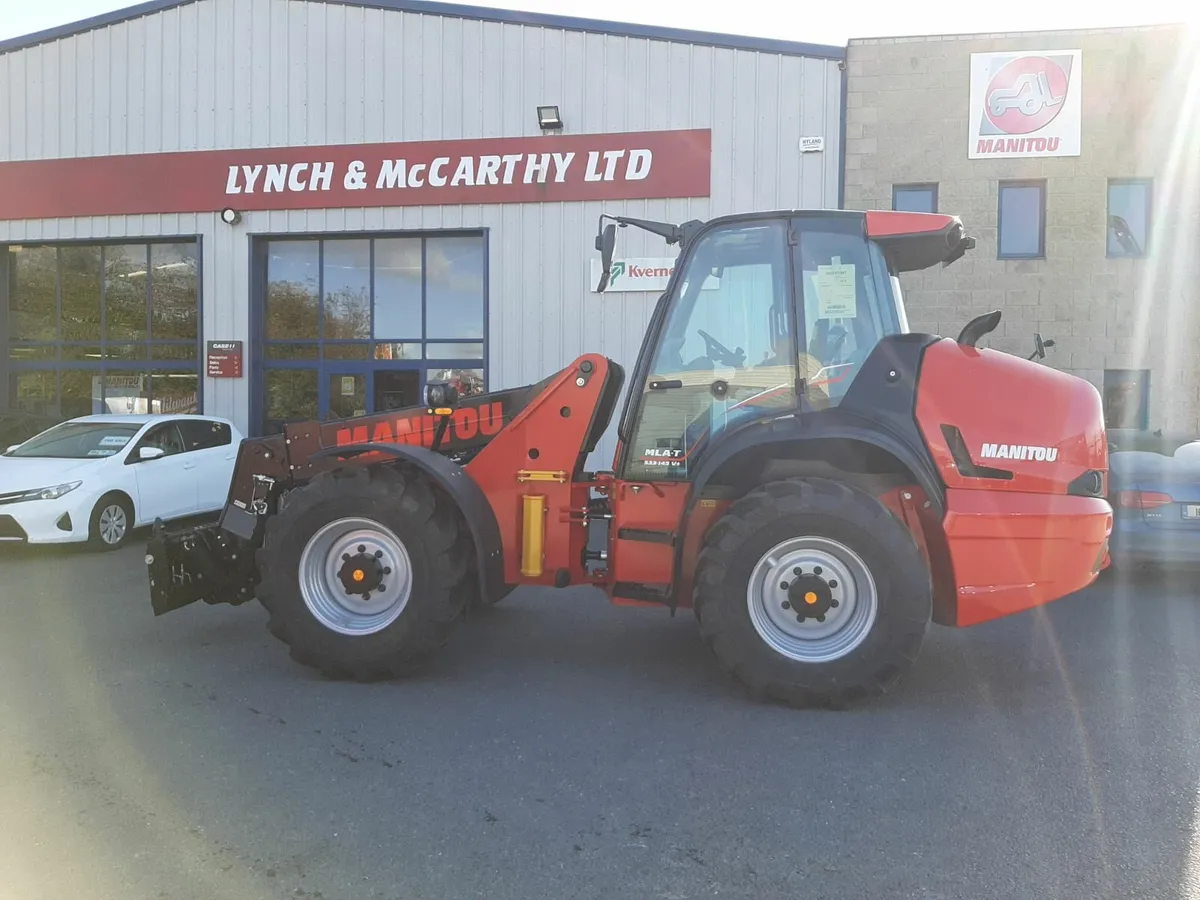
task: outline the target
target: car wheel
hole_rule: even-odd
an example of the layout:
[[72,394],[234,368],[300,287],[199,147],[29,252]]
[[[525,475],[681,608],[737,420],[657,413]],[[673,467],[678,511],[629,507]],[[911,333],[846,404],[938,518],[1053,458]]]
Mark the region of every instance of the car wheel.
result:
[[98,502],[91,516],[89,535],[89,542],[94,548],[104,551],[116,550],[126,545],[133,529],[134,517],[132,506],[128,499],[120,495],[107,495]]

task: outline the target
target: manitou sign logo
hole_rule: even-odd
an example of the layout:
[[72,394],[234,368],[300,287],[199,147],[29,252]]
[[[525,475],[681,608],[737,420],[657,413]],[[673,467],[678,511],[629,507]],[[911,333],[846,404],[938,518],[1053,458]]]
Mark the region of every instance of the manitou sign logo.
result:
[[1053,462],[1057,459],[1058,449],[1053,447],[983,443],[980,455],[982,458]]
[[971,58],[969,117],[969,158],[1060,156],[1080,155],[1081,133],[1081,50],[973,54]]

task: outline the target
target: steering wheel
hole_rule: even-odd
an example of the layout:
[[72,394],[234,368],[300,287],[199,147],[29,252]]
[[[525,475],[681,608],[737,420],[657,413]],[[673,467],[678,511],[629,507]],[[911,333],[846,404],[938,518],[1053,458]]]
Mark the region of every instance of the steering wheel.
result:
[[740,347],[737,352],[732,351],[705,331],[698,329],[697,333],[704,341],[706,345],[706,353],[711,360],[723,362],[727,365],[736,368],[741,368],[745,360],[745,353]]

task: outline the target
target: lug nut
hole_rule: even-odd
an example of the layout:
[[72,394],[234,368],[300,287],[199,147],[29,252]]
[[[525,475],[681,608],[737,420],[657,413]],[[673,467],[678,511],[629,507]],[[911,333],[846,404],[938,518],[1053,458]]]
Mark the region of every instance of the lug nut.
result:
[[784,581],[780,583],[780,588],[786,591],[789,587],[789,583],[786,581]]
[[821,566],[817,566],[815,567],[814,568],[814,574],[818,576],[822,574],[823,570]]
[[381,550],[376,550],[374,555],[376,559],[382,558],[383,554]]
[[790,602],[788,601],[783,601],[781,605],[784,610],[787,610],[791,608]]
[[793,569],[793,571],[794,575],[798,576],[803,574],[802,569],[798,566]]
[[826,618],[824,614],[816,616],[816,619],[818,623],[823,623]]
[[828,586],[832,589],[838,587],[838,582],[834,579],[830,579],[828,582]]
[[383,574],[386,575],[390,575],[393,571],[388,567],[384,567],[383,570]]
[[839,605],[839,601],[836,599],[831,599],[830,602],[830,607],[833,608],[837,608]]
[[797,622],[801,623],[805,622],[805,616],[799,614],[796,616]]
[[365,545],[359,545],[357,549],[358,553],[365,553],[366,549]]
[[348,555],[344,553],[342,556],[342,561],[349,561],[350,559],[349,553]]
[[377,591],[382,592],[386,590],[386,585],[382,583],[380,583],[377,587]]

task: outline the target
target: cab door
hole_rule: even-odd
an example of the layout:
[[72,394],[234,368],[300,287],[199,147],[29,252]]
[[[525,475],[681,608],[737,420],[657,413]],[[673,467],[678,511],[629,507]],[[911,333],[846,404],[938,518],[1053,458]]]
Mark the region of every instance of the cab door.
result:
[[660,323],[649,335],[630,390],[629,407],[622,422],[621,447],[611,499],[613,518],[610,543],[611,575],[619,584],[670,585],[679,523],[690,493],[691,481],[710,447],[729,429],[753,419],[786,413],[797,408],[796,324],[789,222],[765,217],[718,226],[699,236],[687,250],[673,282]]

